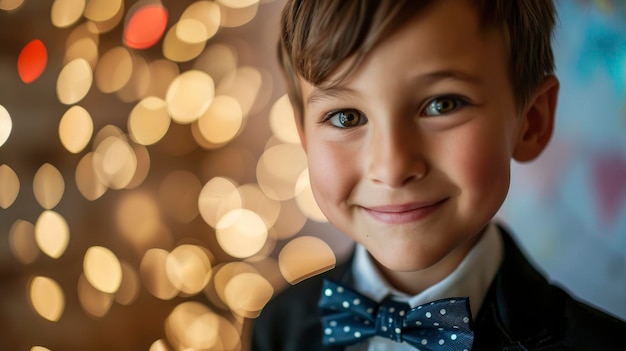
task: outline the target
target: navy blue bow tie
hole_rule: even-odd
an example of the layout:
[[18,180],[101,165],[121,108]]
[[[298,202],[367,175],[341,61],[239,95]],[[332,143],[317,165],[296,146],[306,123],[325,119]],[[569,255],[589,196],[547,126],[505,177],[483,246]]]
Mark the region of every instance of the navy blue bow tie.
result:
[[348,288],[330,281],[324,280],[322,292],[318,305],[321,309],[322,319],[323,343],[327,345],[344,346],[358,343],[374,336],[382,336],[398,342],[405,342],[424,351],[470,351],[473,342],[472,321],[468,297],[439,300],[412,308],[407,304],[387,299],[380,304]]

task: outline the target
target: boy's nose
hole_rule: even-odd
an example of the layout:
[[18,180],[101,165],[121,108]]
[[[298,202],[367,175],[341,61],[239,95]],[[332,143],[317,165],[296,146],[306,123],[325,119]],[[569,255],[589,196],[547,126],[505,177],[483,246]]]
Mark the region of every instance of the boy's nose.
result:
[[384,184],[390,187],[396,188],[404,186],[413,181],[418,180],[425,176],[427,171],[427,165],[423,148],[420,144],[419,136],[410,128],[400,126],[393,128],[388,132],[384,132],[374,133],[370,144],[368,168],[368,172],[370,179],[376,183]]

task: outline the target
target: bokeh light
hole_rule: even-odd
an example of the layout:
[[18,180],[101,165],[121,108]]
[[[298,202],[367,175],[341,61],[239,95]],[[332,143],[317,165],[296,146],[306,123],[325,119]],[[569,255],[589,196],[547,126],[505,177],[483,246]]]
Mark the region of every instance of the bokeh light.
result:
[[12,120],[10,114],[4,106],[0,105],[0,147],[6,142],[10,135],[12,130]]
[[94,43],[95,43],[97,47],[100,43],[100,36],[97,30],[92,22],[87,22],[80,24],[73,28],[70,33],[66,39],[66,51],[70,49],[70,48],[74,43],[83,39],[88,39]]
[[177,30],[176,35],[181,41],[193,44],[207,41],[215,35],[220,27],[221,15],[219,6],[212,1],[197,1],[186,8],[181,16],[177,26]]
[[169,300],[175,297],[180,291],[169,278],[167,274],[167,261],[170,253],[163,249],[154,248],[147,251],[141,260],[140,269],[140,274],[145,288],[154,296],[163,300]]
[[148,351],[172,351],[172,350],[164,339],[159,339],[152,343]]
[[76,154],[82,151],[88,144],[92,136],[94,128],[93,121],[88,111],[84,108],[78,105],[74,105],[68,109],[62,117],[59,123],[59,138],[64,147],[70,152]]
[[149,65],[143,57],[135,54],[131,56],[132,64],[132,71],[128,82],[120,89],[116,91],[116,93],[120,100],[124,102],[134,102],[146,97],[147,92],[151,83],[151,74]]
[[35,240],[35,236],[34,225],[27,221],[18,219],[13,224],[9,232],[9,245],[14,256],[23,264],[29,264],[35,261],[38,256],[40,251]]
[[222,0],[216,2],[220,5],[221,15],[221,26],[226,27],[239,27],[244,25],[254,19],[257,14],[259,5],[259,1],[251,0],[247,0],[239,1],[233,0],[221,1]]
[[88,200],[93,201],[101,197],[108,189],[106,185],[102,182],[99,179],[94,168],[93,153],[89,152],[84,155],[79,162],[76,168],[75,177],[75,183],[80,193]]
[[133,63],[131,53],[123,47],[119,47],[119,46],[111,49],[102,55],[96,68],[95,75],[95,81],[98,88],[105,93],[111,93],[117,91],[127,84],[132,74],[133,68]]
[[289,239],[301,231],[304,227],[307,221],[307,217],[300,211],[294,199],[281,201],[281,210],[279,215],[273,228],[278,239]]
[[[301,146],[294,144],[280,144],[271,147],[266,150],[258,161],[256,173],[259,185],[265,194],[270,198],[277,200],[287,200],[293,198],[295,194],[296,183],[302,172],[307,166],[306,156]],[[290,162],[283,162],[288,159]]]
[[162,49],[164,57],[174,62],[186,62],[194,59],[199,56],[206,47],[206,41],[192,42],[183,41],[177,34],[179,32],[178,27],[179,24],[175,24],[167,32],[163,40],[163,45]]
[[31,83],[37,79],[42,74],[45,69],[47,64],[48,56],[46,48],[42,41],[38,39],[34,39],[24,46],[18,57],[17,68],[20,79],[25,83]]
[[263,82],[261,73],[256,68],[248,66],[244,66],[230,72],[222,79],[216,89],[216,95],[228,95],[234,97],[240,104],[243,115],[247,117],[256,100]]
[[86,0],[54,0],[51,10],[51,21],[54,26],[61,28],[69,27],[75,23],[80,19],[84,12],[86,5]]
[[317,204],[314,197],[311,186],[309,176],[308,169],[305,169],[298,178],[295,191],[296,195],[295,199],[299,209],[304,214],[309,218],[319,222],[324,222],[328,221]]
[[230,279],[224,288],[225,301],[232,311],[243,317],[252,318],[257,317],[261,310],[273,295],[274,290],[271,284],[259,274],[251,273],[241,273]]
[[84,16],[90,20],[97,22],[101,22],[106,21],[114,17],[117,13],[121,11],[123,7],[123,0],[89,0],[84,11]]
[[168,340],[178,349],[183,350],[188,348],[201,350],[212,349],[216,344],[218,340],[219,330],[219,325],[218,316],[205,306],[197,302],[190,301],[179,304],[166,319],[166,331],[168,335]]
[[229,262],[214,268],[214,276],[212,282],[212,289],[206,289],[207,296],[212,302],[218,306],[223,306],[227,309],[227,301],[228,301],[225,290],[229,282],[235,277],[240,274],[250,273],[251,274],[260,274],[259,271],[250,264],[243,262]]
[[65,65],[59,74],[56,88],[58,97],[60,102],[67,105],[71,105],[77,103],[85,97],[89,91],[93,82],[93,76],[90,64],[83,58],[76,58]]
[[238,191],[242,200],[242,208],[247,209],[259,215],[263,220],[267,228],[272,228],[276,222],[281,211],[281,202],[268,198],[256,184],[246,184],[239,187]]
[[136,4],[129,12],[130,17],[124,29],[123,40],[125,45],[134,49],[145,49],[150,47],[157,43],[161,38],[166,28],[168,17],[168,10],[160,4],[154,3],[140,3]]
[[236,136],[243,126],[243,113],[239,102],[234,98],[227,96],[216,96],[209,108],[198,120],[198,128],[203,137],[209,142],[217,146],[220,146],[230,141]]
[[207,72],[214,80],[218,85],[224,77],[229,75],[237,69],[238,58],[236,50],[230,46],[222,43],[218,43],[208,46],[200,56],[195,60],[194,65],[195,69]]
[[138,297],[140,292],[141,285],[139,276],[134,267],[130,264],[121,260],[122,272],[122,280],[119,288],[116,293],[114,297],[115,301],[123,305],[129,305],[133,303]]
[[96,31],[92,23],[88,22],[77,26],[72,30],[66,41],[66,49],[64,55],[64,64],[67,64],[72,61],[79,58],[83,59],[88,62],[92,72],[95,68],[99,59],[98,46],[100,42],[98,33]]
[[[106,33],[113,30],[119,25],[123,18],[124,14],[124,2],[122,1],[116,13],[109,17],[107,16],[110,14],[95,16],[105,18],[102,20],[91,20],[88,22],[93,29],[95,33],[102,34]],[[113,3],[107,6],[115,6],[117,0],[112,2]]]
[[122,283],[122,266],[116,255],[110,250],[101,246],[93,246],[88,249],[85,254],[83,264],[84,273],[86,278],[91,285],[102,292],[110,294],[116,293]]
[[63,177],[58,169],[49,163],[46,163],[41,166],[36,173],[33,182],[33,192],[38,203],[45,209],[49,210],[55,207],[61,199],[65,190],[65,183]]
[[130,182],[130,183],[126,185],[125,189],[133,189],[139,187],[144,181],[148,177],[150,170],[151,160],[149,152],[146,146],[137,144],[131,143],[132,148],[136,158],[136,168],[133,177]]
[[285,143],[298,143],[300,142],[294,115],[294,111],[287,95],[285,94],[275,102],[270,111],[269,123],[273,134],[280,140]]
[[255,5],[259,3],[259,0],[218,0],[218,2],[228,7],[237,9],[249,7]]
[[279,257],[279,264],[280,270],[284,278],[291,284],[295,284],[305,279],[335,267],[336,262],[336,258],[332,249],[324,241],[317,237],[311,236],[300,236],[287,243],[280,252]]
[[19,7],[23,5],[24,1],[25,0],[0,0],[0,10],[11,11],[18,9]]
[[167,103],[169,113],[172,119],[177,122],[183,124],[194,122],[198,119],[207,111],[213,100],[215,93],[214,83],[211,77],[202,71],[194,70],[190,70],[179,75],[169,86],[165,99]]
[[229,211],[241,208],[242,202],[237,186],[233,181],[223,177],[215,177],[204,185],[200,193],[198,200],[198,207],[201,215],[205,222],[215,229],[219,219]]
[[18,177],[11,167],[7,165],[3,164],[0,167],[0,207],[6,209],[12,205],[16,199],[19,193],[20,187],[20,182]]
[[35,224],[35,238],[40,250],[50,257],[55,258],[61,257],[65,251],[69,243],[70,235],[70,230],[67,222],[63,216],[56,212],[51,210],[46,210],[41,213]]
[[109,311],[114,301],[112,295],[98,289],[91,285],[85,275],[81,275],[78,280],[77,288],[78,292],[78,297],[80,304],[85,312],[89,315],[96,318],[100,318],[106,315]]
[[227,213],[218,220],[216,227],[216,231],[217,239],[222,249],[232,256],[239,258],[244,258],[252,256],[261,250],[265,244],[268,234],[267,228],[262,218],[254,212],[244,209],[236,209]]
[[128,119],[128,128],[131,138],[136,142],[143,145],[151,145],[161,140],[168,131],[171,121],[165,101],[155,96],[150,96],[137,103],[131,112]]
[[209,251],[196,245],[184,244],[177,247],[170,252],[166,260],[166,273],[171,283],[179,290],[183,293],[190,296],[200,293],[207,285],[212,274],[212,266]]
[[29,288],[29,296],[31,305],[38,314],[45,319],[56,323],[61,317],[64,311],[65,305],[65,295],[60,285],[54,280],[50,278],[41,276],[36,276],[30,281]]
[[132,146],[128,142],[125,137],[110,136],[98,143],[93,155],[93,166],[98,179],[109,188],[117,189],[121,189],[129,185],[133,178],[137,169],[137,157]]

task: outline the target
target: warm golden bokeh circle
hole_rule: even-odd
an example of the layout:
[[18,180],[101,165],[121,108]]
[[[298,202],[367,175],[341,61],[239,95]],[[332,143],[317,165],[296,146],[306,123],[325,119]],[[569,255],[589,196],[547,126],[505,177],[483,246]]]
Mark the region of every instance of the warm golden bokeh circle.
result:
[[17,197],[19,193],[20,187],[20,183],[19,178],[13,169],[6,164],[2,164],[0,167],[0,206],[4,209],[8,208],[13,204]]
[[179,75],[169,86],[165,99],[169,113],[172,119],[178,123],[187,124],[195,121],[201,117],[208,109],[212,102],[215,94],[215,89],[213,79],[207,74],[201,71],[195,70],[190,70]]
[[70,235],[70,229],[66,220],[61,214],[51,210],[44,210],[38,218],[35,224],[35,238],[39,248],[48,256],[54,258],[60,258],[65,251],[69,243]]
[[76,58],[65,65],[59,74],[57,81],[56,90],[59,101],[64,104],[71,105],[80,101],[88,94],[93,82],[93,75],[91,67],[88,61],[83,58]]
[[34,177],[33,184],[33,193],[38,203],[45,209],[53,209],[61,200],[65,190],[65,182],[63,177],[59,170],[49,163],[45,163],[39,168]]
[[29,284],[29,292],[28,296],[31,304],[35,311],[43,318],[50,321],[55,322],[59,321],[64,311],[66,302],[64,293],[60,285],[54,280],[50,278],[41,276],[37,276],[32,278]]
[[12,130],[12,120],[10,114],[4,106],[0,105],[0,147],[6,142],[10,135]]
[[137,103],[131,112],[128,118],[128,128],[131,138],[136,142],[143,145],[151,145],[161,140],[167,132],[171,123],[171,119],[168,113],[166,102],[158,97],[150,96],[143,99]]
[[76,154],[81,152],[88,144],[92,136],[94,128],[93,121],[89,112],[84,108],[78,105],[74,105],[68,109],[62,117],[59,123],[59,138],[64,147],[70,152]]
[[69,27],[78,21],[81,17],[85,9],[86,4],[86,0],[54,0],[51,10],[51,21],[53,25],[60,28],[64,28]]
[[116,293],[122,282],[122,266],[118,258],[112,251],[105,247],[99,246],[91,246],[86,252],[84,256],[83,267],[85,277],[92,286],[102,292],[110,294]]
[[292,240],[284,246],[279,255],[279,264],[280,270],[283,276],[289,283],[294,284],[334,267],[336,263],[336,259],[333,251],[329,245],[319,238],[311,236],[301,236]]
[[23,264],[29,264],[35,261],[40,252],[35,239],[35,231],[33,223],[23,220],[16,220],[11,227],[9,234],[9,246],[14,256]]

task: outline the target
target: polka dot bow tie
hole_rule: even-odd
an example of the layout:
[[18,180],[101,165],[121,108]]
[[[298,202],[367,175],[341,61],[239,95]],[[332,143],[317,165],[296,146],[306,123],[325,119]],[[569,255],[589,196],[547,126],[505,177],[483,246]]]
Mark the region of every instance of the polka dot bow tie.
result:
[[471,349],[473,338],[471,326],[472,321],[468,297],[439,300],[412,308],[408,304],[386,299],[380,304],[348,288],[327,280],[323,284],[322,292],[318,305],[321,309],[322,319],[323,343],[327,345],[344,346],[358,343],[374,336],[382,336],[398,342],[405,342],[423,351],[466,351]]

